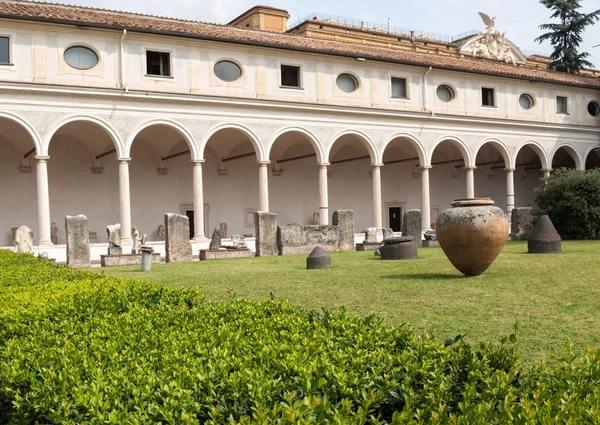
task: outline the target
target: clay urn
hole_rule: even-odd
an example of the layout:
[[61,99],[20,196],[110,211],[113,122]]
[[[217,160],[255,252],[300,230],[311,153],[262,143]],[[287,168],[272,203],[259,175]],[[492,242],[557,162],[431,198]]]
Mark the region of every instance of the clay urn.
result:
[[502,249],[507,239],[509,231],[509,223],[503,210],[495,206],[493,201],[489,198],[470,198],[468,199],[457,199],[451,204],[452,208],[443,211],[438,217],[436,225],[437,238],[444,252],[454,267],[467,276],[480,276],[492,264]]

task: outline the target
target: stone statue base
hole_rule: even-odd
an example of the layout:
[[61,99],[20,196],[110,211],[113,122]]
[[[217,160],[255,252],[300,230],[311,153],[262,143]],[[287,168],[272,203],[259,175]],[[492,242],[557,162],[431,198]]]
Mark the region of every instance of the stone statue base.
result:
[[108,255],[122,255],[122,247],[118,246],[113,246],[109,245],[108,250]]
[[235,249],[227,248],[228,249],[210,250],[200,250],[199,257],[200,260],[213,260],[222,259],[243,258],[247,258],[254,257],[254,253],[250,250],[246,248],[239,249]]
[[[142,254],[118,254],[114,255],[101,255],[101,267],[123,266],[130,265],[141,264],[142,260]],[[151,253],[151,263],[155,264],[160,263],[160,253]]]
[[374,251],[383,246],[384,242],[365,242],[363,243],[357,243],[356,246],[356,251]]

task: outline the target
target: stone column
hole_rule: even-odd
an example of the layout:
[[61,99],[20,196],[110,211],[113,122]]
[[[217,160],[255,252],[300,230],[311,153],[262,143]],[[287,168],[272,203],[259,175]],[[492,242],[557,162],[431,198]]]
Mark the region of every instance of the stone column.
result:
[[553,170],[549,169],[542,169],[544,178],[546,178],[550,177],[551,171]]
[[268,166],[270,163],[270,161],[260,161],[259,164],[259,211],[268,212],[269,210],[269,205],[268,182]]
[[422,230],[425,231],[430,230],[431,217],[430,198],[429,171],[433,166],[422,166],[421,169],[422,197]]
[[466,198],[473,198],[475,197],[474,176],[474,171],[476,167],[465,166],[464,168],[466,171]]
[[319,166],[319,221],[321,225],[329,225],[328,199],[328,169],[329,163],[320,163]]
[[51,240],[51,226],[49,200],[49,190],[48,183],[47,162],[50,157],[48,156],[36,156],[37,164],[37,197],[38,219],[38,246],[52,246],[53,244]]
[[204,210],[203,187],[203,172],[202,165],[206,160],[192,160],[193,164],[193,194],[194,216],[194,241],[201,241],[206,240],[206,236],[204,233]]
[[382,201],[381,188],[381,178],[380,171],[383,164],[371,164],[372,170],[373,194],[374,225],[379,233],[382,231],[382,209],[381,205]]
[[130,193],[129,170],[129,163],[132,158],[118,158],[119,164],[119,197],[120,219],[121,228],[120,232],[121,236],[121,241],[126,245],[132,243],[131,230],[131,214]]
[[505,170],[507,174],[507,190],[507,213],[509,222],[511,219],[511,214],[514,207],[514,173],[515,169],[507,168]]

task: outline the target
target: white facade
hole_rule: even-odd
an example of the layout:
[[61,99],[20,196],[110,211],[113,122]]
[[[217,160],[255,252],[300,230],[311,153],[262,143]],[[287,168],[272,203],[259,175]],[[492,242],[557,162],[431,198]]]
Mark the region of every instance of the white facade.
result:
[[[455,197],[490,196],[502,208],[531,205],[539,178],[556,166],[571,165],[582,170],[590,153],[599,146],[600,119],[587,111],[588,102],[600,102],[600,91],[584,88],[465,73],[218,42],[53,24],[0,19],[0,37],[10,38],[10,64],[0,64],[0,246],[11,246],[11,228],[24,224],[33,229],[40,245],[49,246],[51,221],[59,225],[59,244],[64,244],[64,215],[86,214],[90,227],[104,243],[106,225],[121,222],[126,240],[133,225],[152,240],[165,212],[195,210],[196,240],[201,243],[221,222],[227,222],[229,233],[254,234],[251,211],[269,210],[278,214],[279,223],[311,224],[313,213],[321,211],[322,222],[336,209],[354,209],[356,232],[370,226],[389,227],[388,208],[422,209],[426,229]],[[90,70],[75,70],[64,61],[64,51],[73,46],[85,46],[95,51],[100,61]],[[169,52],[172,77],[159,77],[146,75],[146,51]],[[231,84],[220,80],[212,70],[220,60],[231,60],[242,68],[242,76]],[[300,89],[281,86],[280,65],[300,66]],[[337,88],[336,79],[341,72],[354,75],[360,86],[350,95]],[[407,78],[408,99],[391,98],[391,77]],[[494,88],[495,107],[481,106],[481,87]],[[440,84],[452,87],[456,97],[445,103],[435,95]],[[568,98],[568,114],[557,114],[556,96]],[[532,97],[535,105],[527,111],[520,106],[518,97],[525,93]],[[198,212],[204,204],[204,224]]]

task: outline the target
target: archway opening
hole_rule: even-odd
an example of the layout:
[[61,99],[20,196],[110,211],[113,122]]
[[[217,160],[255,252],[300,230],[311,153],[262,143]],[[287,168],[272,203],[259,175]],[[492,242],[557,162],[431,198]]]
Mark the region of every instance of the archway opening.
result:
[[495,201],[497,206],[506,206],[507,185],[506,182],[506,168],[510,168],[510,163],[507,152],[501,146],[491,142],[487,142],[481,146],[476,155],[475,186],[475,196],[480,197],[488,197]]
[[336,139],[332,144],[329,154],[330,169],[329,186],[329,210],[332,214],[335,210],[348,209],[354,211],[355,231],[359,232],[366,228],[374,226],[373,196],[373,182],[370,176],[371,164],[375,162],[374,156],[367,141],[359,135],[347,134]]
[[529,207],[533,205],[534,199],[534,189],[539,186],[540,180],[543,176],[543,165],[542,158],[537,150],[538,148],[534,145],[524,145],[518,152],[516,158],[516,165],[514,178],[515,182],[515,207]]
[[57,235],[59,244],[65,243],[64,216],[82,214],[87,216],[91,243],[106,241],[106,226],[119,222],[120,213],[119,206],[119,178],[116,145],[108,131],[97,123],[84,120],[76,120],[61,126],[52,136],[49,146],[48,174],[50,207],[50,221],[56,223],[59,230]]
[[203,179],[205,214],[205,228],[209,229],[205,236],[211,237],[213,229],[227,226],[227,236],[233,234],[240,234],[248,236],[254,235],[254,212],[259,209],[258,166],[259,154],[255,148],[250,135],[237,128],[224,128],[213,134],[207,142],[204,154],[206,161],[203,166]]
[[320,224],[315,213],[319,213],[319,190],[318,157],[315,142],[306,134],[296,131],[289,131],[279,136],[273,144],[269,155],[271,171],[270,180],[270,210],[277,214],[280,225],[295,223],[303,225],[314,224]]
[[396,137],[388,143],[383,153],[383,167],[381,172],[382,188],[382,214],[383,226],[396,232],[401,231],[404,212],[409,209],[422,209],[422,204],[420,172],[422,163],[422,154],[413,140],[403,137]]
[[436,146],[432,154],[431,161],[432,168],[430,172],[430,192],[431,214],[431,222],[435,223],[440,212],[450,207],[454,199],[462,198],[466,198],[466,171],[464,168],[468,163],[468,157],[462,146],[457,142],[451,139],[443,141]]
[[12,228],[26,225],[34,231],[37,244],[38,234],[36,176],[35,145],[30,133],[19,123],[9,118],[0,117],[0,191],[2,198],[0,205],[0,246],[13,246]]
[[552,159],[552,169],[564,168],[571,169],[576,169],[576,162],[573,156],[575,154],[571,150],[571,148],[563,147],[559,147],[561,148],[557,149]]
[[588,170],[599,168],[600,168],[600,147],[595,147],[597,148],[592,149],[587,156],[585,164],[585,169]]

